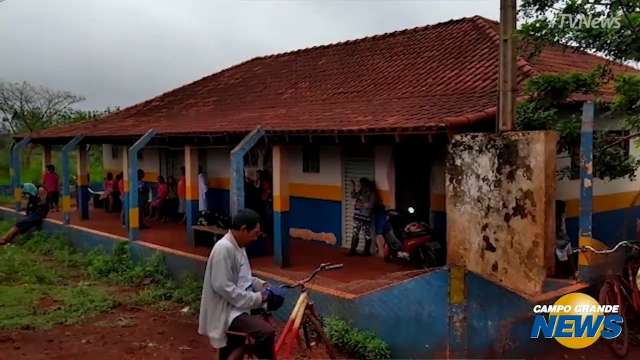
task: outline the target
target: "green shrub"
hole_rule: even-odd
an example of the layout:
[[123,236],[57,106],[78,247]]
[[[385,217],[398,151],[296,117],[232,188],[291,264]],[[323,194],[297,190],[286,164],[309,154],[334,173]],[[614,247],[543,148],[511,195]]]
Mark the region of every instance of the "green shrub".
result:
[[354,328],[345,321],[335,317],[329,317],[324,320],[324,325],[327,335],[336,347],[341,351],[354,358],[370,360],[375,359],[389,359],[391,355],[388,345],[374,334],[370,332]]
[[163,255],[157,251],[152,257],[145,261],[135,262],[131,255],[128,242],[119,242],[111,255],[100,251],[92,251],[87,257],[89,275],[95,279],[106,279],[120,283],[134,286],[143,284],[147,285],[164,281],[170,277],[166,268]]

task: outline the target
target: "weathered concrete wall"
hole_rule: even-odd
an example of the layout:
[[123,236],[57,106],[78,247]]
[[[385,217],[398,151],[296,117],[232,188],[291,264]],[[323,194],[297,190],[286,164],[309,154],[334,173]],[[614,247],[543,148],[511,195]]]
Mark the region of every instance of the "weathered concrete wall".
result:
[[552,132],[513,132],[500,135],[492,134],[465,134],[455,136],[451,144],[446,166],[447,174],[446,194],[448,257],[449,263],[459,265],[521,293],[530,295],[542,293],[542,285],[547,273],[552,271],[555,221],[553,216],[555,187],[555,144],[558,136]]

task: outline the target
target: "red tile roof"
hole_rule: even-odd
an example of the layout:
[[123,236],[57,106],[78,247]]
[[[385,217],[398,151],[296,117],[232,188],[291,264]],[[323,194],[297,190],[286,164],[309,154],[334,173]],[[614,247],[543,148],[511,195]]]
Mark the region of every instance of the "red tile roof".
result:
[[[499,37],[496,22],[476,16],[349,41],[252,59],[107,116],[101,120],[46,130],[33,135],[40,138],[70,136],[80,134],[103,137],[141,135],[151,128],[164,135],[246,133],[260,125],[268,132],[305,133],[427,131],[461,127],[483,121],[492,121],[496,114]],[[548,47],[533,61],[518,60],[520,81],[536,74],[591,70],[594,65],[607,61],[597,56]]]

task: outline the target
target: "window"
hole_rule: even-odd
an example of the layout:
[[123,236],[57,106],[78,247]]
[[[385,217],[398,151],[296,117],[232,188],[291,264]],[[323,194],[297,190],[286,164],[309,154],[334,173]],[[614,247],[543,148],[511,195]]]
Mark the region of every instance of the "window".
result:
[[117,160],[119,157],[120,152],[120,148],[115,146],[112,146],[111,149],[111,154],[112,160]]
[[320,154],[319,147],[315,146],[308,145],[303,147],[303,173],[320,173],[320,157],[319,152]]

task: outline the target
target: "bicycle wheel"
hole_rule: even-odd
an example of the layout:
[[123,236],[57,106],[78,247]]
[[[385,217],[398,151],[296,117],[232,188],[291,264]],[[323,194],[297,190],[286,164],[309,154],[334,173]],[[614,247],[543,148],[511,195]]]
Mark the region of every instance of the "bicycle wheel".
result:
[[[620,315],[625,317],[624,313],[625,311],[624,300],[619,290],[620,285],[617,280],[606,280],[600,290],[599,297],[599,303],[602,305],[620,305]],[[622,358],[626,356],[628,352],[629,343],[628,330],[627,324],[622,324],[622,332],[618,338],[611,340],[607,340],[607,342],[613,351],[618,357]]]

